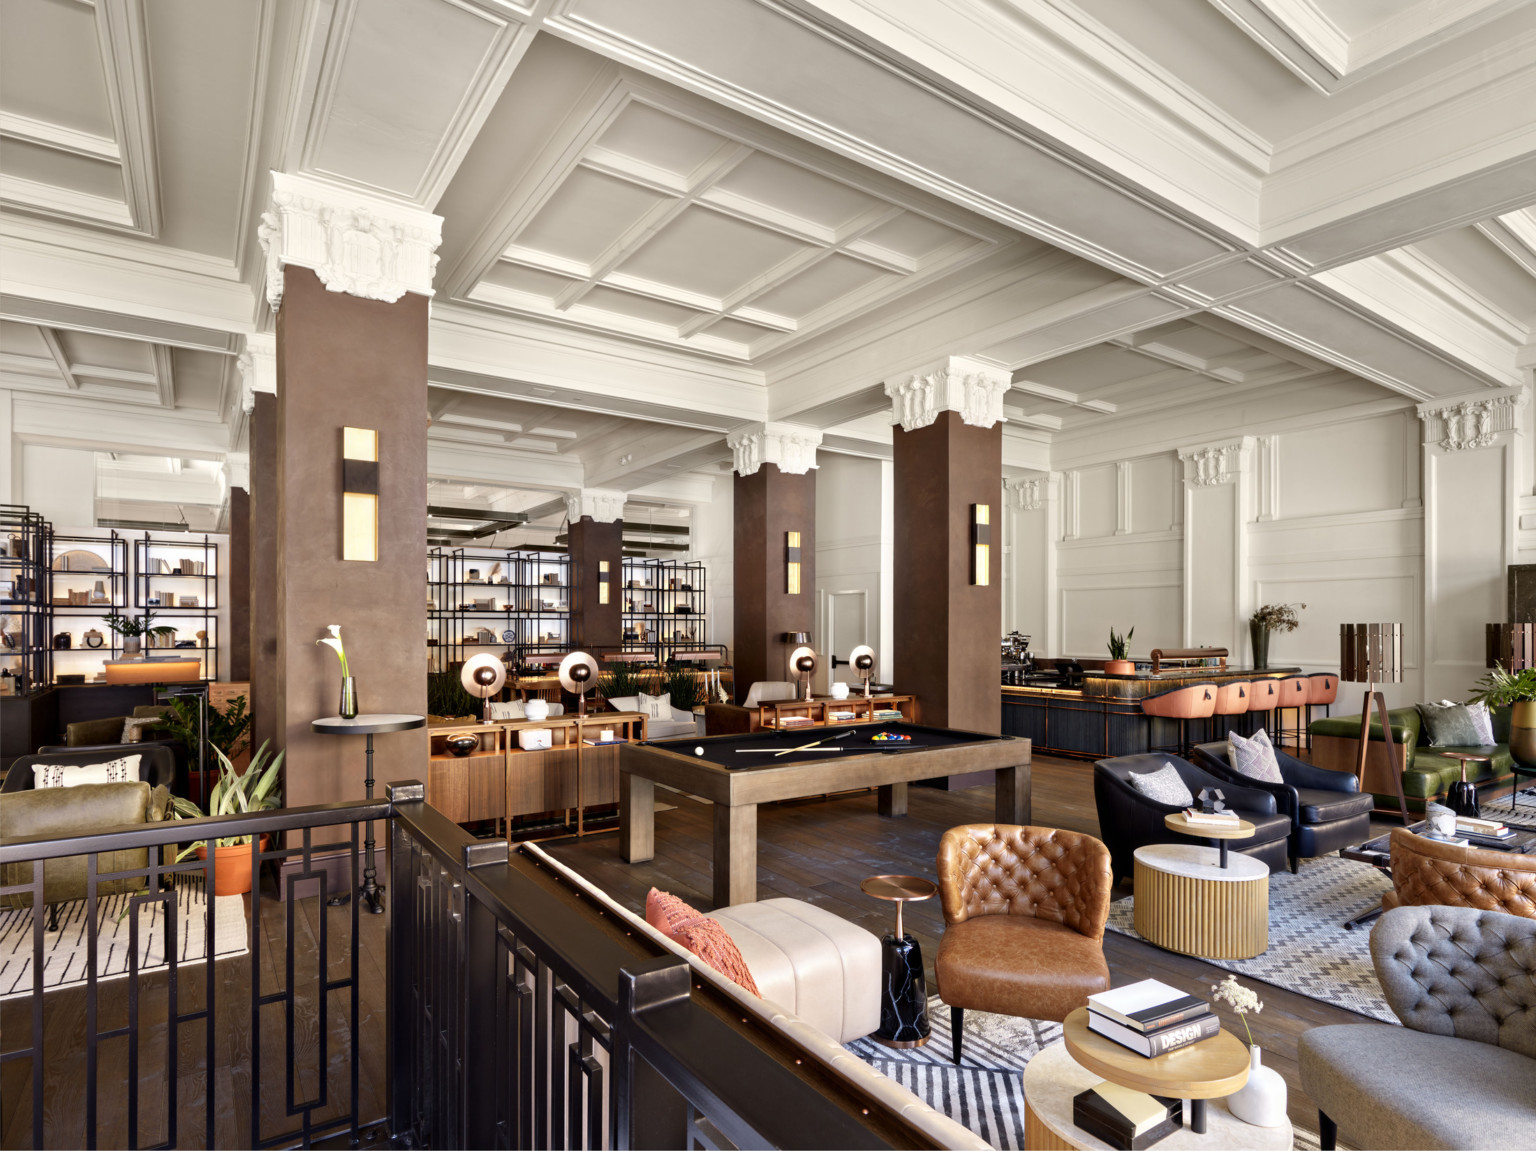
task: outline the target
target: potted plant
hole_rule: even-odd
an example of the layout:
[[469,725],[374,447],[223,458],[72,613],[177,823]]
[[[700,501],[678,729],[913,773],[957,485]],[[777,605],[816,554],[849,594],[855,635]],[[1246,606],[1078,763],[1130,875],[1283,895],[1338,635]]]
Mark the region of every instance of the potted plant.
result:
[[[280,752],[267,763],[268,744],[262,743],[244,774],[237,771],[223,751],[215,747],[221,777],[210,795],[206,812],[190,800],[182,797],[172,798],[172,818],[192,819],[277,809],[281,802],[276,790],[284,752]],[[216,862],[215,895],[242,894],[251,890],[251,835],[218,838],[213,846]],[[208,842],[200,839],[185,848],[176,856],[177,863],[195,854],[200,859],[207,859]],[[267,838],[262,835],[263,849]]]
[[1275,631],[1294,632],[1299,626],[1298,610],[1306,610],[1306,603],[1293,604],[1285,603],[1264,605],[1256,610],[1250,618],[1249,624],[1254,670],[1266,670],[1268,666],[1269,634]]
[[1129,658],[1129,642],[1134,634],[1134,627],[1122,635],[1117,634],[1112,626],[1109,633],[1108,650],[1111,658],[1104,663],[1104,671],[1109,674],[1133,674],[1136,666]]
[[144,636],[154,635],[165,636],[175,634],[175,628],[165,625],[153,626],[154,611],[146,607],[142,615],[138,617],[121,615],[115,611],[104,620],[109,629],[123,638],[123,653],[125,657],[140,655]]
[[1474,685],[1475,690],[1470,702],[1483,702],[1489,709],[1510,707],[1510,726],[1509,745],[1511,756],[1524,767],[1536,767],[1536,668],[1528,668],[1512,673],[1497,665]]

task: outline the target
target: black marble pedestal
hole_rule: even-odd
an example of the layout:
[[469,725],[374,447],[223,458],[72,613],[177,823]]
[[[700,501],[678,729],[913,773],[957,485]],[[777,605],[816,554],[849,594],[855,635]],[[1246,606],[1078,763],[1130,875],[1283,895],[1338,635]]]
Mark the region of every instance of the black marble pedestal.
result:
[[926,979],[919,942],[908,934],[898,939],[893,933],[882,937],[882,991],[880,1029],[871,1037],[883,1045],[901,1048],[919,1047],[927,1043],[930,1037],[930,1026],[927,1011]]

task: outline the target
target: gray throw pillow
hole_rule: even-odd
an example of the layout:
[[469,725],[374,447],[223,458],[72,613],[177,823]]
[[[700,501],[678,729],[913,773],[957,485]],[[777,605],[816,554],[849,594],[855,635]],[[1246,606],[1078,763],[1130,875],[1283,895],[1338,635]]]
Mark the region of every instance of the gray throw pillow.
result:
[[1427,737],[1426,746],[1437,747],[1456,747],[1479,746],[1484,743],[1479,723],[1469,707],[1463,703],[1421,703],[1416,705]]
[[1130,774],[1129,779],[1131,786],[1150,799],[1163,804],[1179,807],[1193,806],[1194,797],[1178,772],[1171,764],[1166,764],[1156,772]]
[[1234,770],[1243,775],[1259,781],[1276,784],[1284,782],[1273,746],[1265,730],[1261,728],[1252,737],[1246,738],[1230,732],[1228,738],[1230,764]]

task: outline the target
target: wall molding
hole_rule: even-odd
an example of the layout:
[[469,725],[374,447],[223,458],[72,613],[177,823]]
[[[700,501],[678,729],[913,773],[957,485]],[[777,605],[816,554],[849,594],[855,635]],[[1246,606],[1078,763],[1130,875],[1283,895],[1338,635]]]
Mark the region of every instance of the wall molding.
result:
[[1518,436],[1521,432],[1520,413],[1526,402],[1526,389],[1520,387],[1504,390],[1492,396],[1473,396],[1446,403],[1426,403],[1418,405],[1417,411],[1424,424],[1426,444],[1435,443],[1442,451],[1452,452],[1487,448],[1494,445],[1499,434],[1508,432]]

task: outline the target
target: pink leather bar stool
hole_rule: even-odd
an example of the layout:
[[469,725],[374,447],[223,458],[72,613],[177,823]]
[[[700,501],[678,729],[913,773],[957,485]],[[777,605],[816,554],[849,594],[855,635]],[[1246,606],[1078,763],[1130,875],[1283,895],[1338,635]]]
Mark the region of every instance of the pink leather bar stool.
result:
[[1249,707],[1250,684],[1246,680],[1218,685],[1216,695],[1214,715],[1224,718],[1223,737],[1231,731],[1233,717],[1247,714]]
[[1330,714],[1331,706],[1337,699],[1340,683],[1338,674],[1329,672],[1311,673],[1308,677],[1309,693],[1306,705],[1306,746],[1309,751],[1312,746],[1310,727],[1313,707],[1324,706],[1326,716]]
[[[1180,733],[1179,754],[1185,757],[1189,755],[1188,725],[1190,720],[1210,720],[1215,711],[1217,684],[1203,683],[1161,692],[1141,699],[1141,708],[1146,716],[1178,720]],[[1148,750],[1171,750],[1167,748],[1152,748]]]
[[1307,702],[1310,697],[1310,684],[1308,676],[1293,676],[1276,681],[1278,696],[1276,706],[1280,710],[1276,717],[1277,737],[1274,741],[1276,747],[1283,746],[1286,734],[1284,723],[1284,709],[1294,709],[1296,714],[1296,746],[1301,746],[1303,717]]
[[[1278,679],[1264,679],[1250,682],[1248,713],[1263,713],[1266,717],[1263,726],[1267,727],[1271,725],[1269,717],[1278,705]],[[1251,735],[1259,728],[1258,720],[1249,723],[1249,734]]]

